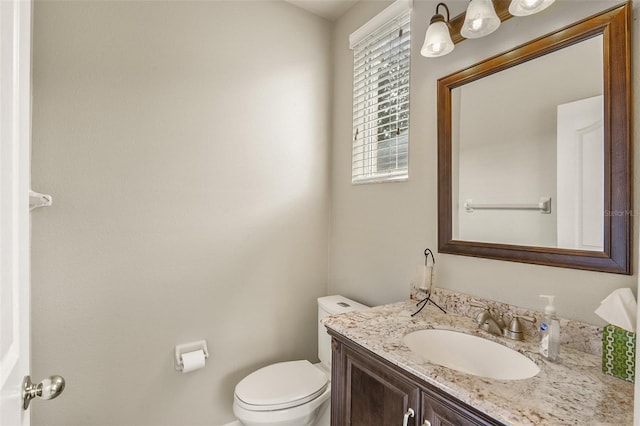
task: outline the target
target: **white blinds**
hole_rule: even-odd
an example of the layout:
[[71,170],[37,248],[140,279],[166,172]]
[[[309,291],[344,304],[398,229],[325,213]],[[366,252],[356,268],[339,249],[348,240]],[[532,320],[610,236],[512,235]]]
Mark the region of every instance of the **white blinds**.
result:
[[408,178],[409,99],[410,53],[410,11],[407,11],[374,31],[354,46],[353,122],[352,183],[358,183],[376,181],[401,180]]

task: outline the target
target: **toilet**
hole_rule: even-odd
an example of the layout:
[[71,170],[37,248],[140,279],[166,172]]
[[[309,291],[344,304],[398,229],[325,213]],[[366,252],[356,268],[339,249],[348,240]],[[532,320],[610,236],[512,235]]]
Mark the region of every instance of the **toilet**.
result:
[[246,426],[329,426],[330,422],[331,337],[327,333],[325,327],[320,323],[321,319],[328,316],[351,311],[367,309],[366,306],[338,295],[318,298],[318,355],[321,363],[313,364],[306,360],[300,360],[276,363],[262,368],[248,375],[235,386],[233,412],[240,422]]

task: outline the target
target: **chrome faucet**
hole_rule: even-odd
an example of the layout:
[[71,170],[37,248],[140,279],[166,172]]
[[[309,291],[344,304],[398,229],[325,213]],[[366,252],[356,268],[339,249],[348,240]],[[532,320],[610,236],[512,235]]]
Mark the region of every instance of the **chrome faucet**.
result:
[[497,318],[493,316],[490,308],[486,305],[478,303],[472,301],[470,306],[478,307],[484,309],[478,313],[475,319],[480,329],[484,330],[490,333],[495,335],[502,336],[505,329],[505,325],[501,315]]
[[469,305],[484,309],[476,315],[476,320],[479,328],[494,335],[506,337],[515,340],[524,340],[524,335],[522,326],[519,320],[522,319],[535,323],[536,319],[532,317],[514,314],[510,322],[508,327],[507,327],[502,314],[497,317],[493,315],[489,306],[472,301]]

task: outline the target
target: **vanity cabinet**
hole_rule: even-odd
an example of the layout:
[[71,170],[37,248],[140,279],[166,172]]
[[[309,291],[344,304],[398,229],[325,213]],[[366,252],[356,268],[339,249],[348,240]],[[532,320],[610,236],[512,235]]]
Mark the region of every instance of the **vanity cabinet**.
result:
[[423,388],[421,395],[421,411],[420,415],[421,421],[419,425],[442,426],[466,426],[489,425],[500,425],[503,424],[482,414],[474,410],[467,405],[455,400],[451,397],[445,394],[438,394],[429,389]]
[[[372,358],[364,355],[359,351],[338,343],[334,339],[332,362],[332,425],[377,426],[401,425],[405,414],[409,408],[416,409],[420,403],[420,389],[414,383],[392,369],[382,368],[378,362]],[[416,424],[412,421],[407,424],[412,426]]]
[[[461,402],[429,384],[424,382],[362,347],[340,335],[329,330],[332,337],[332,377],[331,426],[401,426],[406,415],[408,426],[450,426],[503,425],[497,421]],[[413,410],[413,417],[408,416],[409,409]]]

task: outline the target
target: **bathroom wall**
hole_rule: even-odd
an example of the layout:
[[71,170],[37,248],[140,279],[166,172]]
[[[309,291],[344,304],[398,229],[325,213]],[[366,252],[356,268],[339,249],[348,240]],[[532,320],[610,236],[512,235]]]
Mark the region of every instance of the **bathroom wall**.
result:
[[[316,298],[326,294],[328,254],[331,51],[331,23],[281,1],[152,2],[36,1],[34,10],[33,141],[33,189],[53,195],[54,205],[32,213],[33,270],[32,275],[32,377],[40,379],[55,373],[66,377],[67,389],[57,401],[32,403],[33,425],[222,425],[234,419],[231,409],[234,385],[250,371],[271,362],[303,358],[316,359]],[[174,370],[173,349],[176,344],[206,338],[211,355],[204,369],[184,375]]]
[[[379,304],[406,299],[415,267],[424,262],[424,248],[437,249],[437,134],[436,85],[439,78],[454,72],[614,5],[620,1],[558,1],[545,12],[525,18],[514,18],[506,22],[494,33],[484,38],[461,42],[450,55],[439,58],[423,58],[419,53],[430,17],[434,14],[437,1],[414,0],[412,31],[411,95],[409,180],[405,182],[352,186],[350,177],[351,155],[351,107],[352,54],[348,47],[348,35],[392,2],[359,2],[336,23],[333,35],[334,51],[334,82],[331,237],[330,244],[329,293],[340,293],[368,304]],[[601,300],[618,287],[631,287],[635,292],[637,288],[637,275],[627,276],[441,254],[436,254],[437,266],[436,282],[439,286],[529,308],[540,309],[544,306],[538,294],[555,294],[560,316],[601,325],[601,320],[593,312]],[[639,49],[633,48],[633,81],[640,81]],[[453,0],[447,2],[454,15],[463,10],[468,2]],[[640,110],[640,97],[635,87],[634,111]],[[632,43],[635,47],[640,45],[639,31],[634,31]],[[633,1],[636,27],[640,1]],[[640,130],[636,124],[634,131],[634,143],[638,145]],[[634,214],[634,226],[637,235],[638,223]],[[638,243],[635,237],[634,253],[638,252]],[[638,184],[634,198],[638,202]]]

